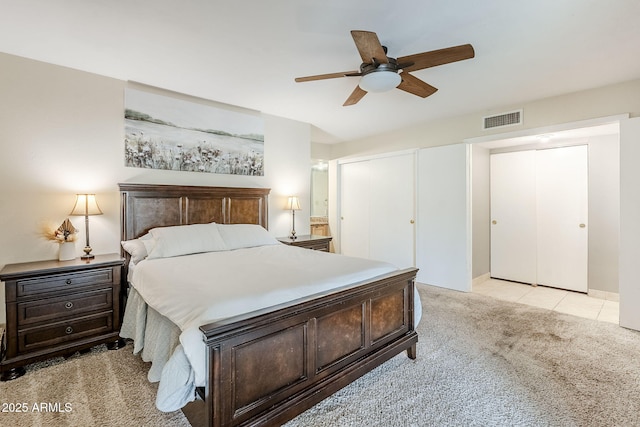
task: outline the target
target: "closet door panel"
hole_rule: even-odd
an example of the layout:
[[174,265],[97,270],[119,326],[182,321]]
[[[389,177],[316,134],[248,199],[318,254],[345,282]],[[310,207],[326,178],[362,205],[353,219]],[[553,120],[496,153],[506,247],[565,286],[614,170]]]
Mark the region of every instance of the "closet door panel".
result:
[[400,268],[413,267],[414,263],[415,234],[414,229],[415,195],[415,154],[404,154],[341,164],[341,254],[389,262]]
[[532,284],[536,284],[536,259],[537,255],[536,244],[536,158],[535,151],[523,151],[490,155],[491,167],[490,175],[491,197],[491,277]]
[[340,165],[341,195],[340,205],[341,209],[340,235],[341,253],[345,255],[364,258],[369,258],[370,214],[370,193],[371,185],[370,168],[367,161],[347,163]]
[[537,151],[537,227],[537,279],[539,284],[582,292],[588,292],[588,156],[587,145],[550,149]]
[[399,268],[414,267],[414,207],[415,191],[414,154],[408,154],[376,159],[369,161],[371,179],[370,214],[370,258],[385,261],[393,264]]

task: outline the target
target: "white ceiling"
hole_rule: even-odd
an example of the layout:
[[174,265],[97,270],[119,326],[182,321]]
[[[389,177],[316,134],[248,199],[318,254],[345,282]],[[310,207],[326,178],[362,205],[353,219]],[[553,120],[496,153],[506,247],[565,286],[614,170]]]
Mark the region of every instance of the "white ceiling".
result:
[[[313,141],[330,143],[359,138],[449,116],[494,109],[547,97],[640,78],[640,1],[636,0],[323,0],[184,0],[0,0],[0,51],[120,79],[129,80],[313,124]],[[341,106],[359,80],[353,77],[295,84],[294,77],[359,69],[360,59],[349,32],[353,29],[375,31],[393,58],[471,42],[475,49],[476,58],[412,73],[440,90],[426,100],[398,90],[368,95],[355,106]]]

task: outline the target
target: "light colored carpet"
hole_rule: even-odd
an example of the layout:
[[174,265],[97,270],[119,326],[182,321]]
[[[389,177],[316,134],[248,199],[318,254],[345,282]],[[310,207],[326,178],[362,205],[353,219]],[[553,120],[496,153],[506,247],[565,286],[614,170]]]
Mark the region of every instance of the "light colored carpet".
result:
[[[289,422],[286,427],[331,426],[640,426],[640,334],[609,323],[599,322],[513,303],[498,301],[481,295],[461,293],[419,285],[424,307],[423,319],[419,327],[418,358],[414,361],[401,354]],[[102,346],[88,354],[31,366],[24,377],[0,385],[0,404],[26,402],[30,408],[28,413],[0,413],[1,426],[142,426],[179,426],[188,425],[181,413],[164,414],[156,410],[154,404],[156,387],[146,380],[148,365],[132,354],[129,346],[119,351],[106,351]],[[33,413],[30,406],[40,402],[72,403],[72,411],[67,413]]]
[[[191,426],[181,412],[163,413],[155,409],[155,399],[157,384],[150,384],[146,377],[150,364],[142,362],[140,358],[132,354],[133,347],[131,343],[123,349],[110,351],[104,346],[95,347],[91,352],[83,355],[77,354],[68,359],[57,358],[27,366],[27,374],[15,380],[0,383],[0,403],[4,405],[17,404],[21,407],[26,406],[26,412],[0,412],[0,426],[24,427],[29,426],[55,427],[66,426]],[[41,411],[41,404],[45,404],[45,409]],[[1,406],[0,410],[12,408]],[[52,404],[51,413],[47,407]]]

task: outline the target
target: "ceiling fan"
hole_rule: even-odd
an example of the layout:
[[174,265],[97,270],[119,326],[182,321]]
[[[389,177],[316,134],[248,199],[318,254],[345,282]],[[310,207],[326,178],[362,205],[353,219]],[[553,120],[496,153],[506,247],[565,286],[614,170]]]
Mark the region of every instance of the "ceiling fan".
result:
[[467,59],[473,58],[475,54],[472,46],[468,44],[415,54],[397,58],[387,57],[387,47],[381,45],[376,33],[367,31],[352,30],[351,34],[362,59],[359,71],[341,72],[294,78],[296,82],[303,82],[343,77],[362,76],[359,83],[343,105],[347,106],[356,104],[369,92],[382,92],[397,88],[412,94],[425,98],[436,92],[436,88],[408,73],[410,72]]

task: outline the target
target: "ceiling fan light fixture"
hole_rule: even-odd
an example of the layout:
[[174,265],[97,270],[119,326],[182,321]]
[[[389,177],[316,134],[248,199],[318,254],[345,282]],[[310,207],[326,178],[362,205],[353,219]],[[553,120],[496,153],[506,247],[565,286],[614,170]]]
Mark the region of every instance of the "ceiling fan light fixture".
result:
[[400,75],[396,71],[388,70],[376,70],[362,76],[359,83],[360,88],[367,92],[385,92],[395,88],[400,84],[402,80]]

